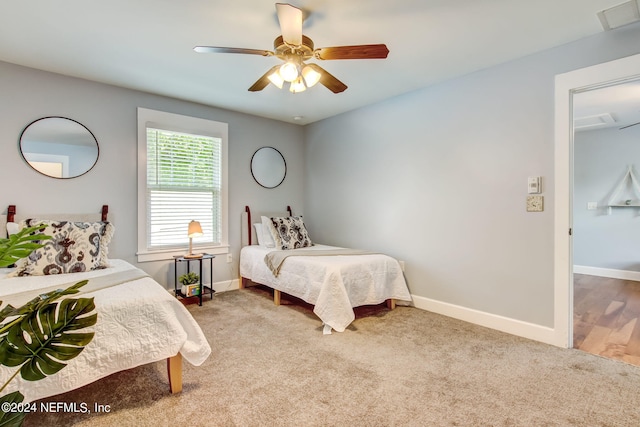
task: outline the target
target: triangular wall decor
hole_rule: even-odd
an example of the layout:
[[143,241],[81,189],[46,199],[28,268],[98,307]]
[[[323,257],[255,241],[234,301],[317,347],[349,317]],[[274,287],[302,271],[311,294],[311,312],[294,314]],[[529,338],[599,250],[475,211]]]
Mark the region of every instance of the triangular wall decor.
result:
[[[629,166],[625,175],[616,187],[608,201],[608,213],[611,214],[612,207],[640,207],[640,181],[636,176],[633,170],[633,166]],[[628,188],[628,182],[631,182],[631,190],[624,193]]]

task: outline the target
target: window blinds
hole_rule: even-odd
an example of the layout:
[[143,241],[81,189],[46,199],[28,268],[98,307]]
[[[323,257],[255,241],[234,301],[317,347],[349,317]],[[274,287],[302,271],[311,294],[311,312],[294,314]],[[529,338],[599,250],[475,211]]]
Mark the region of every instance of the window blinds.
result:
[[184,246],[188,242],[187,229],[189,221],[195,220],[201,223],[204,235],[196,239],[193,244],[221,244],[221,138],[183,133],[147,127],[147,248],[167,248]]

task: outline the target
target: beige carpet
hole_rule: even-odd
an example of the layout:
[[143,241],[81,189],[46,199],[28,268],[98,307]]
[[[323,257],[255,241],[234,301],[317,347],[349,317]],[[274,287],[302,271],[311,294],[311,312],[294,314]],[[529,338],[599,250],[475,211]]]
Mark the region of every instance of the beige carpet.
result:
[[213,349],[211,357],[200,367],[184,365],[184,391],[178,395],[169,395],[164,362],[148,365],[116,374],[85,387],[47,400],[110,405],[111,413],[71,414],[30,414],[26,420],[26,426],[393,426],[640,426],[640,368],[573,350],[565,350],[512,336],[409,307],[399,307],[392,311],[381,306],[360,310],[356,320],[345,333],[322,336],[320,322],[307,307],[296,305],[275,307],[265,291],[254,288],[218,294],[201,307],[192,305],[188,308],[201,325]]

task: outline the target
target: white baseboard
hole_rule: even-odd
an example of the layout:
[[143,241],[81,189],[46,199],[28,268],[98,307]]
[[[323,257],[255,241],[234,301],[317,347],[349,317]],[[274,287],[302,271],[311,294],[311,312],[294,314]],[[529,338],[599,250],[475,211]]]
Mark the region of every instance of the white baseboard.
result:
[[[551,328],[484,312],[415,295],[412,294],[413,304],[416,308],[432,312],[500,331],[514,335],[548,344],[562,347],[563,345],[559,343],[556,332]],[[222,292],[239,289],[240,279],[233,279],[220,282],[215,282],[213,288],[217,292]],[[173,293],[173,289],[170,289],[169,292]]]
[[574,265],[573,272],[577,274],[582,274],[603,277],[627,280],[636,281],[640,281],[640,272],[636,271],[621,270],[604,268]]
[[239,289],[240,287],[240,283],[239,279],[233,279],[229,280],[216,282],[213,285],[213,289],[217,292],[222,292]]
[[556,332],[551,328],[484,312],[427,298],[418,296],[412,295],[415,307],[482,326],[508,333],[514,335],[553,345],[558,345],[557,342]]

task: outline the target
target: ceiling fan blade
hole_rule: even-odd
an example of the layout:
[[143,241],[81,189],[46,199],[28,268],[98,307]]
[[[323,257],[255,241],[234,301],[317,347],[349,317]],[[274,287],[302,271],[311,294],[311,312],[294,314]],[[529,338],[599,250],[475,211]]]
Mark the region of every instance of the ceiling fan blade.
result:
[[368,45],[364,45],[344,46],[319,48],[314,51],[315,58],[322,60],[355,59],[382,59],[387,58],[389,51],[385,44],[372,44]]
[[265,56],[271,56],[275,54],[270,51],[254,49],[238,48],[221,47],[209,46],[197,46],[192,49],[199,53],[226,53],[245,54],[249,54]]
[[302,46],[302,30],[303,14],[301,9],[286,3],[276,3],[276,10],[284,42],[290,45],[297,46]]
[[319,82],[330,90],[334,93],[338,93],[342,92],[347,89],[346,85],[335,77],[321,67],[316,64],[311,63],[306,65],[310,67],[321,75]]
[[254,92],[263,90],[270,82],[268,78],[268,76],[278,69],[281,65],[277,65],[273,67],[268,71],[253,84],[248,90]]
[[621,130],[631,127],[635,126],[640,124],[640,122],[637,122],[620,128],[618,129]]

